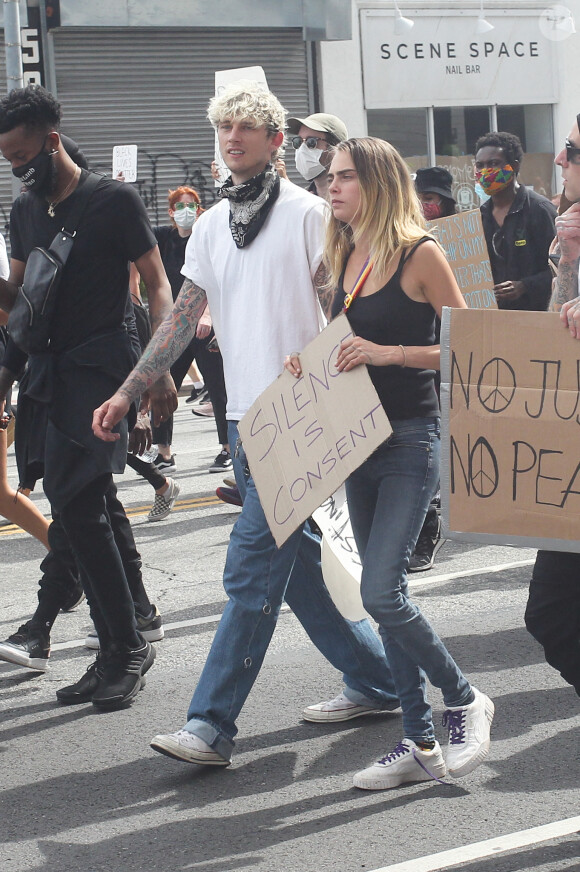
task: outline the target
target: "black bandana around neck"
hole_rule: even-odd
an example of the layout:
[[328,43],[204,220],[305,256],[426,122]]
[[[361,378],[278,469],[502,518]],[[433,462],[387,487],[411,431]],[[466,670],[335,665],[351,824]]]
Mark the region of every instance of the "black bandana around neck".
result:
[[276,169],[269,164],[264,171],[242,184],[234,185],[230,176],[217,193],[220,198],[228,199],[230,203],[229,225],[235,243],[238,248],[246,247],[255,239],[262,227],[280,192],[280,178]]

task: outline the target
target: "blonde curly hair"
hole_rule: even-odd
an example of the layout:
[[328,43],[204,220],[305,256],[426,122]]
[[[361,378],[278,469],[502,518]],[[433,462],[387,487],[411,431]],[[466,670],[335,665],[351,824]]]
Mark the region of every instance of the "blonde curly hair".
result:
[[[268,132],[271,136],[285,129],[287,111],[283,107],[276,96],[258,83],[252,81],[240,80],[226,87],[222,92],[211,99],[208,106],[207,117],[213,127],[217,129],[221,121],[242,120],[253,123],[256,128],[265,125]],[[278,156],[278,150],[271,156],[274,161]]]

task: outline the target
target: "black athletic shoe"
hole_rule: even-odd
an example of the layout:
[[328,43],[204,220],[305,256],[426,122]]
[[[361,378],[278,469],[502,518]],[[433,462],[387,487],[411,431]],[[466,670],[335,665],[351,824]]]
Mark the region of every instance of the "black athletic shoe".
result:
[[230,470],[233,466],[230,452],[225,449],[222,449],[213,462],[209,469],[209,473],[218,473]]
[[45,672],[48,667],[48,661],[50,654],[50,636],[42,627],[35,626],[29,621],[20,627],[17,632],[12,635],[5,641],[0,643],[0,660],[28,668],[35,671]]
[[93,695],[97,690],[103,677],[104,667],[103,659],[99,653],[95,661],[91,664],[81,678],[74,684],[67,686],[56,691],[56,696],[59,702],[63,704],[77,704],[91,702]]
[[435,556],[445,540],[441,538],[441,521],[438,513],[434,508],[430,508],[409,563],[409,572],[420,572],[429,570],[433,568]]
[[81,604],[85,598],[85,594],[82,585],[79,580],[73,587],[65,601],[61,607],[61,611],[66,612],[71,612]]
[[145,685],[145,674],[153,664],[155,657],[155,650],[149,642],[145,641],[143,645],[137,649],[128,649],[109,652],[105,662],[104,673],[96,692],[92,697],[92,704],[99,708],[114,709],[119,708],[132,701],[137,694]]
[[163,455],[158,454],[156,459],[153,461],[159,472],[163,475],[168,475],[173,472],[175,472],[177,468],[175,462],[175,458],[173,454],[167,461],[161,456]]

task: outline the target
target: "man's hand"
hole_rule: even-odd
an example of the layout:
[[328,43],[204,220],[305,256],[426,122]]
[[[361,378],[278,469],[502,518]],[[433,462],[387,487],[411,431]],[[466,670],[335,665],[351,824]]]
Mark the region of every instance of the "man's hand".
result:
[[199,339],[204,339],[208,337],[212,329],[212,318],[208,307],[206,307],[198,322],[196,330],[196,337]]
[[122,393],[118,392],[94,411],[92,428],[95,436],[106,442],[118,441],[120,438],[120,434],[111,432],[114,426],[122,420],[128,412],[131,405],[131,402],[127,396]]
[[560,247],[561,261],[576,262],[580,259],[580,202],[576,202],[562,215],[557,217],[555,222],[559,245]]
[[137,455],[142,455],[151,447],[152,441],[152,434],[151,423],[148,415],[144,415],[139,412],[135,426],[129,435],[128,448],[128,452]]
[[177,408],[178,404],[177,392],[171,375],[167,374],[160,377],[148,390],[146,396],[149,399],[153,416],[153,422],[156,427],[169,418]]
[[568,327],[570,334],[573,338],[580,339],[580,296],[564,303],[563,304],[560,310],[560,318],[564,325]]
[[519,281],[507,281],[494,286],[494,291],[497,303],[500,307],[503,302],[512,302],[520,298],[525,292],[526,288],[523,282]]

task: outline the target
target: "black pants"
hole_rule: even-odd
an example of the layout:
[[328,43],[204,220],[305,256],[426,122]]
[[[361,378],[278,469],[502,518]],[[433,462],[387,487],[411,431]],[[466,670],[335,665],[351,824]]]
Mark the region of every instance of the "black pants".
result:
[[543,646],[546,660],[553,667],[558,670],[564,679],[575,688],[580,697],[580,553],[538,551],[531,582],[525,616],[526,627],[533,637]]
[[[202,340],[195,338],[171,367],[171,374],[178,391],[181,386],[194,358],[203,377],[213,408],[219,443],[223,445],[228,443],[226,415],[226,391],[224,378],[222,357],[220,351],[208,351],[207,347],[214,335]],[[153,428],[153,443],[171,445],[173,433],[173,415],[168,420],[159,426]]]
[[160,473],[154,463],[144,461],[133,454],[128,453],[127,458],[127,464],[144,479],[149,482],[156,491],[163,487],[166,482],[166,477]]
[[[99,636],[102,650],[106,650],[113,645],[134,648],[142,644],[135,625],[135,606],[146,616],[152,609],[142,583],[140,556],[136,548],[130,525],[123,508],[116,495],[116,488],[110,474],[98,477],[72,499],[60,513],[55,513],[54,520],[49,529],[49,543],[55,555],[66,562],[66,554],[72,552],[80,570],[80,575],[90,608],[92,618]],[[136,600],[134,604],[129,578],[134,591]]]

